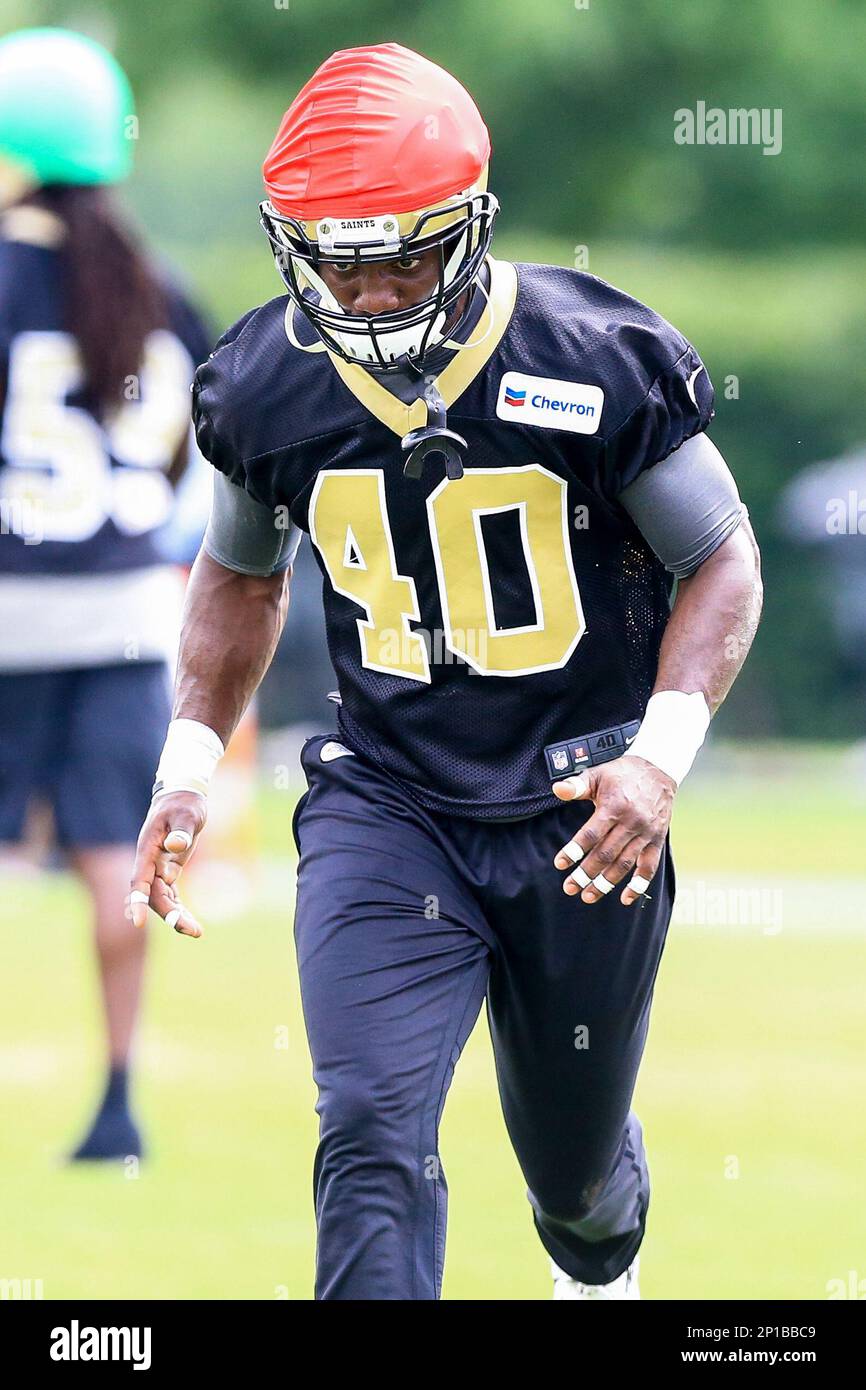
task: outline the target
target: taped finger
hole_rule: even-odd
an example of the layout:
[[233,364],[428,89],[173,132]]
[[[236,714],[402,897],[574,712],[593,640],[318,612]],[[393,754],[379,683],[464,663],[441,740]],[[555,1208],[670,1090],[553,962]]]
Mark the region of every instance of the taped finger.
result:
[[603,873],[599,873],[595,878],[591,880],[592,885],[600,894],[605,895],[612,891],[615,885],[607,879]]
[[649,844],[637,858],[635,871],[625,886],[621,899],[625,905],[629,906],[642,899],[649,901],[650,897],[648,890],[658,869],[661,856],[661,846]]
[[[193,840],[192,834],[187,830],[179,828],[169,830],[165,838],[164,848],[170,852],[177,853],[183,853],[191,848]],[[180,843],[173,843],[169,849],[169,841],[174,841]]]
[[564,779],[553,784],[552,791],[562,800],[581,799],[588,795],[590,784],[589,779],[584,772]]
[[203,934],[202,928],[188,910],[175,900],[171,907],[164,913],[164,922],[178,934],[194,938],[200,938]]
[[570,885],[574,891],[581,891],[590,885],[592,881],[589,876],[579,865],[564,881],[564,888],[567,890]]
[[126,911],[128,918],[137,928],[142,929],[146,926],[150,897],[149,893],[139,889],[132,889],[126,899]]
[[[554,860],[555,867],[562,868],[567,867],[567,863],[574,865],[578,864],[584,856],[585,851],[576,841],[572,840],[562,847],[557,853]],[[564,859],[568,863],[562,862]]]

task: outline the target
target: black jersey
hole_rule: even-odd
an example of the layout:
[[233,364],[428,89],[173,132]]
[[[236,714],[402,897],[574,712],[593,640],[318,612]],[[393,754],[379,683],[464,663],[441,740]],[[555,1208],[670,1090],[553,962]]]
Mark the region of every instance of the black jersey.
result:
[[[212,342],[195,311],[173,285],[165,286],[169,324],[147,338],[138,378],[111,421],[97,420],[86,392],[77,344],[64,329],[63,264],[51,236],[30,236],[31,219],[13,215],[0,220],[0,574],[54,575],[107,573],[165,563],[154,538],[157,528],[169,518],[173,493],[166,475],[189,430],[190,385],[195,367],[205,359]],[[51,223],[44,213],[36,227]]]
[[490,306],[467,344],[437,378],[451,427],[467,439],[463,478],[447,480],[439,458],[427,462],[421,480],[404,477],[400,438],[427,419],[421,402],[405,406],[361,367],[325,354],[305,354],[286,340],[284,296],[250,313],[229,331],[195,378],[194,415],[200,448],[211,463],[275,512],[275,524],[293,522],[310,533],[323,578],[328,641],[340,688],[339,726],[346,745],[380,765],[430,809],[483,818],[533,814],[554,804],[543,751],[547,744],[640,718],[650,695],[670,605],[671,580],[616,499],[631,481],[709,423],[713,390],[697,353],[669,324],[640,303],[591,275],[552,266],[491,262]]

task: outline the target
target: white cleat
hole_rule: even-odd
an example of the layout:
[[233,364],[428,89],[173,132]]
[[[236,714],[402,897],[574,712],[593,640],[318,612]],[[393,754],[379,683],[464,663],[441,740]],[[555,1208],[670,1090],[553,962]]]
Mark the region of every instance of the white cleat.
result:
[[554,1280],[554,1301],[561,1300],[639,1300],[640,1294],[638,1281],[639,1265],[639,1256],[636,1256],[631,1265],[619,1276],[608,1284],[598,1285],[587,1284],[572,1278],[551,1261],[551,1268]]

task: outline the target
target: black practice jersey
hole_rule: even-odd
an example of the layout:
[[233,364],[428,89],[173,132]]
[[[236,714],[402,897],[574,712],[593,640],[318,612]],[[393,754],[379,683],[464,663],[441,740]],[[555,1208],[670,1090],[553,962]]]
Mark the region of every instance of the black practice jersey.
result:
[[670,603],[671,580],[616,499],[629,483],[707,425],[712,415],[712,388],[699,356],[675,329],[648,308],[593,276],[559,267],[491,261],[490,305],[469,341],[437,378],[451,427],[467,440],[463,478],[447,480],[441,456],[427,461],[421,480],[404,477],[400,437],[426,421],[426,407],[401,403],[363,368],[324,354],[305,354],[286,339],[284,296],[250,313],[229,331],[195,378],[194,415],[200,447],[210,462],[274,512],[277,525],[293,522],[310,533],[323,578],[328,641],[340,688],[339,726],[346,745],[380,765],[430,809],[483,818],[533,814],[554,804],[543,746],[641,717],[653,685]]
[[196,312],[173,286],[166,287],[169,325],[148,335],[139,374],[112,420],[97,420],[87,396],[77,344],[64,329],[63,266],[57,250],[12,229],[16,220],[11,213],[0,224],[0,573],[22,575],[108,573],[165,562],[155,543],[155,530],[169,518],[173,493],[166,475],[189,432],[190,386],[194,369],[206,357],[212,342]]

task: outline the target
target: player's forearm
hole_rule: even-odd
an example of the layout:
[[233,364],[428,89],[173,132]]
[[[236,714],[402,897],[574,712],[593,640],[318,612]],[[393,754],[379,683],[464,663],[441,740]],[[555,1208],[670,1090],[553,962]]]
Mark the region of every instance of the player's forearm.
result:
[[739,673],[753,641],[761,613],[763,589],[761,584],[759,551],[750,524],[745,518],[735,532],[688,578],[681,581],[662,644],[654,694],[662,691],[703,692],[712,715],[718,709]]
[[272,658],[285,621],[288,604],[290,569],[269,577],[246,576],[226,568],[201,550],[192,569],[185,602],[173,714],[173,718],[195,720],[214,730],[226,747]]

